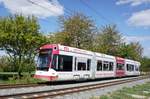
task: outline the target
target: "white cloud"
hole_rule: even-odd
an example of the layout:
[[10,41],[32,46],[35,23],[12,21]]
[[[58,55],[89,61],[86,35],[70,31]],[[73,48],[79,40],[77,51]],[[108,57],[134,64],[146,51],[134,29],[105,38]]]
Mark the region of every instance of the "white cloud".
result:
[[150,41],[150,36],[124,36],[126,42],[129,42],[127,43],[131,42],[140,41],[138,42],[146,41]]
[[0,3],[3,3],[5,7],[6,8],[8,9],[10,13],[15,14],[23,14],[25,16],[33,15],[39,18],[44,18],[52,16],[58,16],[63,14],[64,12],[62,4],[61,6],[60,4],[57,0],[53,0],[49,1],[50,0],[0,0]]
[[150,27],[150,9],[146,9],[148,10],[145,10],[138,12],[133,13],[129,19],[127,20],[128,24],[135,26],[141,26],[146,27]]
[[142,4],[146,4],[150,3],[150,0],[119,0],[116,2],[116,6],[117,5],[130,4],[132,6],[137,6]]

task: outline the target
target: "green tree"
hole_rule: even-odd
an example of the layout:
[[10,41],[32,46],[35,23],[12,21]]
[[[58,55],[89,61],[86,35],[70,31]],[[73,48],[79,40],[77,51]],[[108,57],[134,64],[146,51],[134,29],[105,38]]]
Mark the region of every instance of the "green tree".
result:
[[18,71],[18,74],[21,75],[22,70],[23,72],[24,65],[24,61],[28,60],[28,64],[32,63],[34,59],[35,55],[35,52],[38,47],[42,44],[43,44],[45,37],[43,37],[41,33],[39,31],[40,26],[39,25],[37,22],[36,18],[32,16],[33,17],[25,17],[21,15],[13,15],[15,16],[3,17],[5,18],[1,17],[0,20],[0,48],[1,48],[6,51],[10,58],[14,68],[11,70],[16,71]]
[[128,58],[126,59],[131,59],[139,61],[142,57],[143,48],[142,47],[139,42],[132,42],[128,44],[125,43],[121,44],[120,48],[118,50],[118,54],[117,55],[121,57]]
[[11,65],[10,61],[9,61],[7,56],[3,56],[1,57],[0,58],[0,72],[6,72],[7,70],[7,72],[11,71]]
[[92,45],[93,37],[95,29],[95,27],[93,21],[88,17],[82,14],[76,13],[74,15],[67,17],[61,17],[59,18],[61,29],[61,31],[57,33],[56,32],[55,38],[57,43],[60,43],[66,45],[75,47],[85,49],[91,50],[90,49]]
[[143,57],[141,61],[141,70],[145,72],[150,72],[150,58],[146,57]]
[[122,37],[120,33],[116,28],[116,25],[105,25],[107,26],[103,26],[100,31],[97,35],[96,38],[94,46],[95,44],[95,51],[103,53],[112,55],[116,56],[117,54],[118,49],[122,42]]

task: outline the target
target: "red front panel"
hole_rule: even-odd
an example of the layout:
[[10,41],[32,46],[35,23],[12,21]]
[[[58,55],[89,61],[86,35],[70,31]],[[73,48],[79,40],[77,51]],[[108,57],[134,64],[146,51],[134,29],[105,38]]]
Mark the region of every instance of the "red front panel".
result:
[[50,81],[59,79],[58,78],[58,76],[52,76],[40,75],[34,75],[34,78],[47,80]]
[[41,45],[40,50],[43,49],[52,49],[52,54],[59,54],[59,48],[57,44],[47,44],[42,46]]
[[123,70],[116,70],[116,77],[121,77],[125,76],[125,71]]
[[120,63],[123,64],[125,63],[125,59],[120,57],[116,57],[116,63]]
[[[121,77],[125,76],[125,59],[124,58],[116,57],[116,66],[117,64],[116,69],[116,77]],[[117,66],[120,65],[122,66]]]

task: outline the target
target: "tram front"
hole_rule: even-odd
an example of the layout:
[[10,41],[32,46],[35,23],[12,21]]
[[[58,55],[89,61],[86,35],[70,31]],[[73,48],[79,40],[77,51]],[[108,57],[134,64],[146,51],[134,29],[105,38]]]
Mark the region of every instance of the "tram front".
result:
[[56,80],[58,77],[57,73],[53,68],[52,70],[51,65],[53,60],[53,56],[54,54],[58,54],[57,45],[51,44],[47,44],[49,45],[45,45],[41,47],[40,48],[38,54],[39,54],[38,56],[37,65],[34,77],[35,78],[49,81],[54,80]]

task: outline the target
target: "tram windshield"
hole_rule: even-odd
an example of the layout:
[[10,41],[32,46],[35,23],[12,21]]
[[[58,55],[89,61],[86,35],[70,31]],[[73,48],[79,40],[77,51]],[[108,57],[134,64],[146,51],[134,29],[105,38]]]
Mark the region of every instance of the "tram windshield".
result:
[[37,69],[38,70],[44,70],[48,71],[49,65],[51,60],[52,50],[48,49],[44,50],[40,50],[38,58]]

